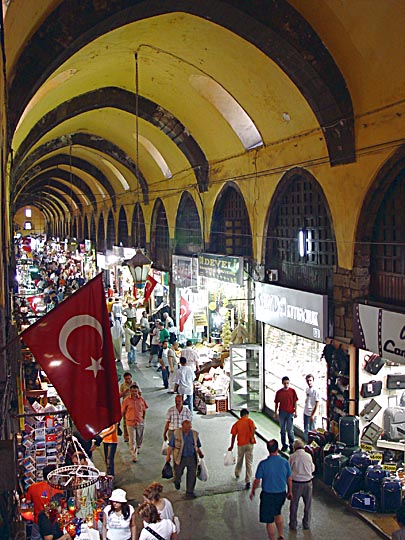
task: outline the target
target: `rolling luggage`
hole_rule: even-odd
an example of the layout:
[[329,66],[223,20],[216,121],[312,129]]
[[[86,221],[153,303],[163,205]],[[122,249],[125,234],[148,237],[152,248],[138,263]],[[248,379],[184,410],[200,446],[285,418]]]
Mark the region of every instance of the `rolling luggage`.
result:
[[382,480],[381,485],[381,511],[395,513],[401,506],[402,500],[402,496],[401,481],[393,477],[389,477]]
[[327,443],[321,450],[321,461],[324,465],[324,463],[326,456],[333,454],[343,454],[343,450],[345,447],[344,443],[336,442],[334,443]]
[[321,447],[316,443],[314,442],[310,444],[312,445],[305,445],[304,449],[312,458],[312,460],[315,466],[315,473],[316,473],[320,470],[321,466]]
[[348,458],[340,454],[330,454],[325,457],[323,467],[323,481],[327,486],[332,486],[335,477],[343,467],[347,466],[348,462]]
[[343,498],[344,499],[349,498],[352,494],[362,490],[364,482],[362,473],[355,467],[346,467],[342,468],[336,476],[333,482],[333,488],[339,498]]
[[339,440],[344,443],[349,447],[357,446],[359,442],[359,421],[358,417],[350,415],[339,418]]
[[381,494],[381,484],[384,478],[388,477],[388,472],[379,465],[370,465],[367,469],[365,473],[365,490],[375,495],[379,503]]
[[353,494],[350,501],[351,507],[362,511],[373,512],[377,512],[377,501],[375,496],[371,493],[361,491]]
[[383,426],[384,434],[386,438],[393,441],[397,441],[405,438],[405,408],[396,406],[392,407],[389,407],[384,410],[383,417]]
[[355,467],[357,467],[362,473],[364,475],[367,469],[372,463],[368,453],[366,452],[360,451],[356,451],[358,452],[354,452],[350,458],[349,462],[350,466]]

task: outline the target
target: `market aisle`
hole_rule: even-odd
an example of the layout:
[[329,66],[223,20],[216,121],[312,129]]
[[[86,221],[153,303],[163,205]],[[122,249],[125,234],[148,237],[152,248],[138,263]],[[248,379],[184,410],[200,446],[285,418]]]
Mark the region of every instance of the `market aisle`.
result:
[[[149,406],[145,424],[145,440],[137,463],[132,463],[128,447],[121,437],[116,458],[116,486],[126,490],[131,503],[137,506],[142,500],[143,489],[153,481],[160,481],[165,487],[163,495],[172,501],[175,512],[180,518],[182,526],[180,540],[202,540],[235,539],[266,540],[265,526],[258,522],[259,491],[254,501],[249,500],[248,491],[244,491],[244,483],[233,478],[233,467],[223,467],[223,455],[229,445],[231,424],[236,420],[231,414],[225,414],[206,416],[194,413],[193,426],[199,432],[210,475],[208,483],[197,481],[196,490],[197,499],[192,500],[186,499],[184,478],[181,491],[176,491],[171,481],[161,479],[161,470],[165,460],[161,455],[162,435],[166,410],[174,404],[174,395],[164,390],[160,373],[146,367],[149,355],[138,352],[138,365],[132,368],[133,379],[139,383],[142,389],[143,395]],[[288,530],[288,503],[284,507],[283,512],[286,524],[284,536],[286,540],[314,539],[341,540],[343,535],[346,540],[371,540],[380,538],[370,527],[348,511],[345,507],[325,490],[315,488],[311,531],[298,530],[293,532]],[[258,462],[268,456],[264,441],[258,438],[254,456],[254,471]],[[105,470],[101,451],[96,451],[95,462],[101,470]],[[119,375],[122,375],[122,366],[118,365]],[[138,531],[142,527],[138,518]]]

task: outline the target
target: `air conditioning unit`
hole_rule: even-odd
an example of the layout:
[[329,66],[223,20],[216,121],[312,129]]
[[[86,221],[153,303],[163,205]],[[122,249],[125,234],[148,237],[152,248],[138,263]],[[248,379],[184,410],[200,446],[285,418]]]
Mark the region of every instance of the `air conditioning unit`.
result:
[[269,282],[277,282],[278,280],[278,269],[272,269],[268,271],[268,278]]

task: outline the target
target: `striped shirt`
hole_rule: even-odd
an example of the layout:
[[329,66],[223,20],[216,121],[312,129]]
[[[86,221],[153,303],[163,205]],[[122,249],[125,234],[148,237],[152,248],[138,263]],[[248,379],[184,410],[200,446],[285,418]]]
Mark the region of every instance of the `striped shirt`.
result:
[[169,408],[166,414],[166,419],[169,423],[168,430],[173,430],[182,427],[182,422],[185,420],[192,420],[191,412],[187,406],[183,406],[182,410],[180,414],[176,406],[171,406],[173,407]]

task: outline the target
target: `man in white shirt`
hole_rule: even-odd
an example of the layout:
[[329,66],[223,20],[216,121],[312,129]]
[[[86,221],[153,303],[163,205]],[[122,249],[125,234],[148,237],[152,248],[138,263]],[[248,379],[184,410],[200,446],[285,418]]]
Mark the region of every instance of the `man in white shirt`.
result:
[[297,529],[297,512],[300,498],[302,497],[304,502],[304,512],[302,524],[304,529],[310,529],[312,496],[312,481],[315,468],[311,455],[304,450],[304,441],[297,439],[293,443],[294,453],[289,457],[289,461],[292,472],[292,498],[290,504],[290,510],[289,527],[292,531]]
[[305,442],[308,442],[308,432],[314,430],[315,430],[316,420],[316,413],[318,408],[319,402],[319,392],[314,387],[314,376],[310,374],[306,376],[307,387],[306,390],[306,394],[303,417],[304,421],[304,436]]
[[183,404],[183,399],[181,395],[175,395],[175,405],[169,408],[166,413],[166,421],[163,434],[163,440],[170,440],[173,434],[175,429],[181,428],[184,420],[190,420],[191,422],[192,415],[189,408]]
[[131,328],[135,333],[136,329],[136,310],[133,306],[132,303],[128,303],[128,307],[123,310],[123,314],[127,317],[127,321],[131,327]]
[[119,299],[120,298],[116,298],[114,303],[112,307],[112,311],[114,318],[115,321],[119,321],[120,325],[122,322],[122,305]]
[[181,356],[186,358],[186,362],[187,366],[191,367],[194,373],[196,374],[196,373],[199,369],[199,355],[197,351],[192,346],[192,341],[187,339],[186,346],[181,352]]
[[183,395],[184,405],[187,405],[190,410],[192,417],[193,405],[193,384],[195,377],[194,373],[191,367],[186,364],[187,363],[186,358],[182,356],[180,359],[180,366],[177,372],[175,382],[175,389],[178,393]]

